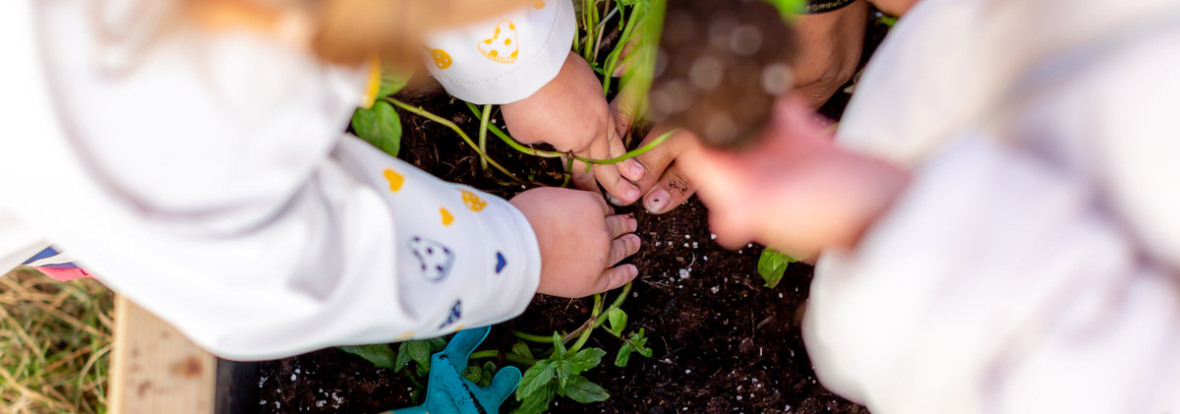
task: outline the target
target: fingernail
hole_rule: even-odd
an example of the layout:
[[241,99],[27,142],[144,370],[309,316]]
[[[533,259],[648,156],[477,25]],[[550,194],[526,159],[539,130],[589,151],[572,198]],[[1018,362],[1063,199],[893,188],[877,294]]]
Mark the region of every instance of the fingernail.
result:
[[633,232],[637,230],[637,219],[632,216],[629,219],[629,230]]
[[633,181],[641,180],[645,171],[643,167],[635,160],[627,160],[624,167],[626,171],[627,178]]
[[645,203],[645,207],[649,213],[657,214],[663,212],[668,203],[670,196],[664,189],[655,189],[649,196]]
[[641,196],[640,189],[633,187],[629,187],[625,192],[625,197],[629,200],[637,200]]
[[622,204],[620,200],[619,200],[615,197],[613,195],[607,194],[607,199],[612,205],[621,206]]

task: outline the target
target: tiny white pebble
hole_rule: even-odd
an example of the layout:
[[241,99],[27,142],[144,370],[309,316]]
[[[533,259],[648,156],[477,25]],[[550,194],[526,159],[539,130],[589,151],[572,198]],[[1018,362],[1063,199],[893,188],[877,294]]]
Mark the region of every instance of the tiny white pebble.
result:
[[685,239],[691,239],[691,236],[686,234],[685,237]]
[[717,237],[717,235],[712,233],[710,235],[710,239],[713,240],[715,240]]
[[297,374],[301,373],[301,370],[298,368],[297,368],[293,371]]
[[691,272],[687,269],[680,269],[679,272],[679,276],[681,279],[685,279],[689,278]]
[[260,400],[259,405],[265,405],[269,402],[266,400]]
[[709,255],[706,254],[705,256],[705,260],[706,262],[709,261]]
[[297,377],[297,375],[296,374],[292,374],[290,378],[291,381],[296,381]]
[[753,246],[753,244],[751,243],[746,246],[748,248],[752,248]]
[[660,246],[661,242],[659,241],[655,241],[654,244],[654,246]]
[[691,369],[686,369],[685,372],[685,374],[690,374],[692,372]]
[[692,244],[692,248],[695,249],[697,249],[699,247],[698,242],[695,242],[695,240]]
[[262,388],[264,383],[265,383],[268,378],[269,377],[261,377],[258,384],[259,388]]
[[710,289],[712,293],[716,294],[717,293],[718,293],[720,289],[719,286],[715,286]]
[[320,400],[316,401],[316,407],[318,408],[322,408],[326,405],[327,401],[325,400]]
[[687,242],[683,244],[683,247],[688,248],[689,246],[689,245]]
[[736,398],[737,401],[742,401],[743,399],[744,398],[740,395],[739,394]]

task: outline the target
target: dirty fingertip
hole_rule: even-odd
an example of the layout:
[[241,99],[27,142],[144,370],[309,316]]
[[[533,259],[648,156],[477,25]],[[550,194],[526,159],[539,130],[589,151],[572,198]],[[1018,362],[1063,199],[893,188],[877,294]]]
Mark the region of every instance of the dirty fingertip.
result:
[[665,212],[670,200],[670,194],[662,188],[657,188],[650,193],[644,200],[644,206],[647,211],[652,214],[661,214]]

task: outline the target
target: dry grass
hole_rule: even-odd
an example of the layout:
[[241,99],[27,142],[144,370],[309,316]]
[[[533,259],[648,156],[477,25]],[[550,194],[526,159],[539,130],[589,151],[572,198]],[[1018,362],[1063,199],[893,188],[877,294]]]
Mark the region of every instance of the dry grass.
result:
[[108,379],[109,356],[113,327],[113,294],[99,283],[88,279],[61,283],[30,269],[19,269],[0,278],[0,391],[0,413],[104,413],[106,409],[106,394]]

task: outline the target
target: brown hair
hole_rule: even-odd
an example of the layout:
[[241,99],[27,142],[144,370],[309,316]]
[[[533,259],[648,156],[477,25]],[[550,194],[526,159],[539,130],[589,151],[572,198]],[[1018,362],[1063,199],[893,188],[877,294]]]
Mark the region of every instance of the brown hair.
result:
[[[100,36],[112,44],[123,43],[126,37],[121,34],[127,30],[123,23],[133,23],[143,39],[162,36],[164,32],[178,17],[193,21],[207,29],[245,28],[266,31],[281,30],[280,25],[290,23],[283,18],[292,15],[300,15],[299,29],[306,36],[311,50],[324,61],[342,64],[358,64],[376,56],[388,59],[404,59],[415,55],[422,36],[428,30],[457,25],[492,17],[526,4],[529,0],[140,0],[131,14],[143,18],[114,25],[99,24]],[[99,1],[94,14],[102,23],[106,5]],[[141,39],[133,49],[143,49],[150,41]]]

